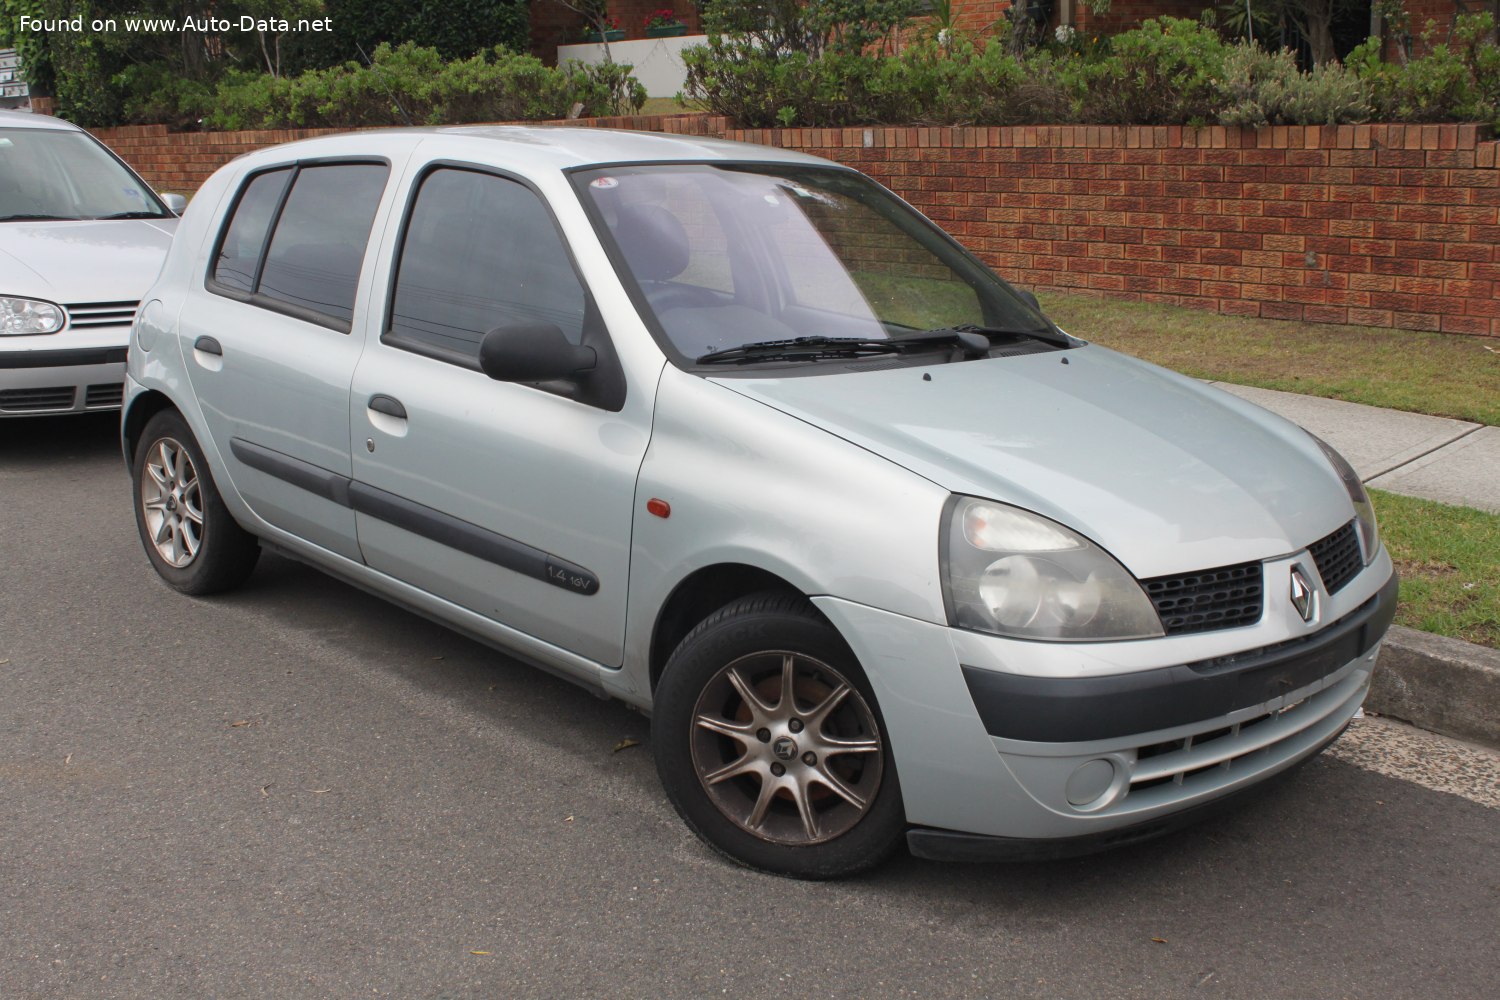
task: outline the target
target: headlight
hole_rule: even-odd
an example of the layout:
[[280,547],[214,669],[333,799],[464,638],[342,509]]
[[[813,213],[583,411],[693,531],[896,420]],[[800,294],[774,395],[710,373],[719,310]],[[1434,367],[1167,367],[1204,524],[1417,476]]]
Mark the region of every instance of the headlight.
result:
[[30,335],[55,333],[64,326],[65,314],[60,306],[48,302],[22,298],[0,297],[0,335]]
[[1354,507],[1357,520],[1357,528],[1364,561],[1367,566],[1375,557],[1379,546],[1378,527],[1373,505],[1358,475],[1349,463],[1327,443],[1315,435],[1311,435],[1328,459],[1342,482]]
[[964,496],[953,496],[946,507],[943,545],[944,563],[943,584],[950,625],[1028,639],[1067,640],[1113,640],[1163,636],[1160,618],[1140,585],[1114,558],[1082,536],[1059,524],[1018,508]]

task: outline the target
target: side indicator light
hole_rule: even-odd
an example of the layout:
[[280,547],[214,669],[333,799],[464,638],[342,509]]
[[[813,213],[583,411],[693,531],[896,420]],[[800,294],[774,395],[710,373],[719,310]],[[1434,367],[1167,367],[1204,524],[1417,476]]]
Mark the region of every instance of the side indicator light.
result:
[[663,500],[656,498],[652,498],[646,503],[646,508],[649,513],[658,517],[665,519],[670,516],[671,510],[669,503]]

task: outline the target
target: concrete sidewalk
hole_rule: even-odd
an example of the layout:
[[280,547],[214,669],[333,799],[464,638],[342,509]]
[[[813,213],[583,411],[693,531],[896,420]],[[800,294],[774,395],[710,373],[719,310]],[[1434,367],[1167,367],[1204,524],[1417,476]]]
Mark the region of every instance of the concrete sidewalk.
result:
[[1369,487],[1500,513],[1500,428],[1468,422],[1215,381],[1211,384],[1288,418],[1327,441],[1348,459]]
[[[1212,384],[1290,419],[1325,440],[1347,458],[1369,487],[1500,513],[1500,428],[1467,422],[1226,383]],[[1395,626],[1388,633],[1366,706],[1373,712],[1407,721],[1431,731],[1500,748],[1500,650]]]

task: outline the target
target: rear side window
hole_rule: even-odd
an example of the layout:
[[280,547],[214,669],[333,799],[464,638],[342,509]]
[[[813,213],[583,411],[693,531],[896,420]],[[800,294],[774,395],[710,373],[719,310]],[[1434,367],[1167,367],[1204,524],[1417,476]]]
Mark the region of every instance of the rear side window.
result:
[[444,167],[429,174],[422,182],[407,223],[386,339],[390,344],[477,369],[479,342],[488,331],[511,322],[541,321],[555,324],[573,344],[582,341],[587,297],[554,221],[539,196],[520,183],[486,173]]
[[390,170],[385,164],[357,163],[301,166],[258,174],[247,184],[224,231],[210,284],[213,290],[345,332],[350,329],[357,282],[372,224]]

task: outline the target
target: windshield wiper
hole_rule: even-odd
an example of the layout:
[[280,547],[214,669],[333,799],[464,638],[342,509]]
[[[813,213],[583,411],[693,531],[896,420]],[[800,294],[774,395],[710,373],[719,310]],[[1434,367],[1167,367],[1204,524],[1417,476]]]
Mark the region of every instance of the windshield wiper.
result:
[[1049,330],[1032,330],[983,326],[972,324],[962,324],[955,326],[926,331],[927,335],[957,332],[981,335],[987,338],[1000,337],[1018,337],[1031,338],[1065,347],[1074,346],[1074,341],[1055,327]]
[[137,210],[96,217],[96,221],[126,220],[129,219],[164,219],[169,217],[159,213]]
[[0,222],[23,221],[81,221],[80,217],[65,217],[48,214],[28,214],[22,213],[0,217]]
[[743,364],[787,360],[814,360],[862,357],[922,350],[943,346],[958,346],[967,358],[985,357],[991,345],[987,337],[978,332],[959,328],[932,331],[894,338],[837,338],[814,336],[751,343],[732,348],[710,352],[696,359],[697,364]]

